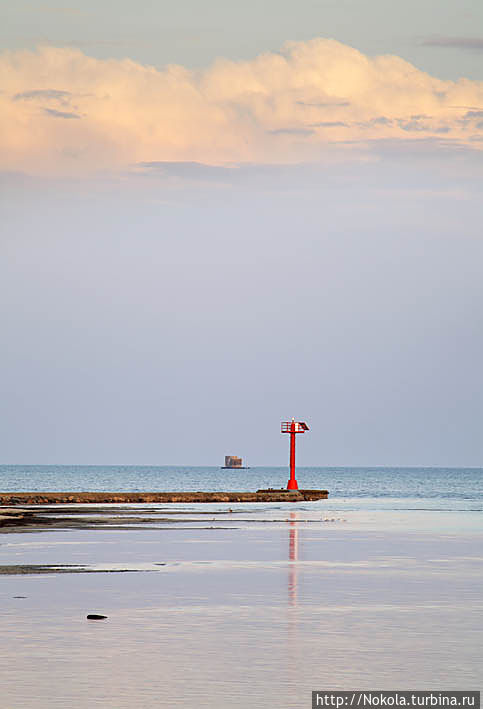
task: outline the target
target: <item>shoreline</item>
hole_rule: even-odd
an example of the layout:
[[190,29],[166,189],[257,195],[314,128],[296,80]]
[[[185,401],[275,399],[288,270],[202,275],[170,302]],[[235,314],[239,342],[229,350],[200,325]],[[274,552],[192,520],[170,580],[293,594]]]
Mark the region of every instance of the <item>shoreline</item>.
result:
[[[324,490],[309,490],[289,491],[268,489],[255,492],[143,492],[28,492],[0,493],[0,532],[44,530],[48,528],[67,529],[125,528],[155,523],[160,521],[153,509],[135,510],[118,506],[129,504],[216,503],[246,503],[301,502],[327,499],[329,493]],[[63,505],[59,510],[61,516],[55,509],[57,505]],[[105,508],[98,506],[103,504],[110,506]],[[96,517],[85,517],[86,513]]]

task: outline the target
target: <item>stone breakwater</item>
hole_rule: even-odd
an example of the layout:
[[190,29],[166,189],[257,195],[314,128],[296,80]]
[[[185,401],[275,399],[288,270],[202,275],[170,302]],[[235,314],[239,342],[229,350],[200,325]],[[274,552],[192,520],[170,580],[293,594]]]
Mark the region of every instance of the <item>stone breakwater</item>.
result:
[[218,503],[313,501],[328,498],[328,490],[305,490],[291,491],[267,489],[254,492],[20,492],[0,493],[0,514],[1,506],[59,504],[115,503],[119,504],[134,503]]

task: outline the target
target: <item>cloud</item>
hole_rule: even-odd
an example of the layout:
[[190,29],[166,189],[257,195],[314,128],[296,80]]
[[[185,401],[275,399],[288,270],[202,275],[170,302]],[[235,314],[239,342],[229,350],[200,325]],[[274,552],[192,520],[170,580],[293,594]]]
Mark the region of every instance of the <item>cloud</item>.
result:
[[306,127],[298,128],[294,127],[292,128],[280,128],[269,130],[268,132],[273,135],[301,135],[301,136],[314,134],[310,127],[304,128]]
[[311,102],[313,103],[302,101],[297,101],[298,105],[313,107],[330,107],[330,108],[334,107],[349,106],[351,102],[347,101],[343,101],[321,102]]
[[43,108],[43,113],[53,117],[65,119],[80,119],[79,115],[72,112],[67,112],[59,111],[55,109],[47,108]]
[[471,50],[483,51],[483,38],[477,37],[459,37],[444,36],[440,37],[428,38],[422,42],[422,46],[443,47]]
[[85,14],[85,10],[81,10],[77,8],[69,7],[64,7],[44,5],[32,4],[32,2],[29,6],[29,10],[34,11],[40,13],[48,13],[70,15],[80,15]]
[[230,167],[220,166],[213,166],[195,162],[178,162],[149,161],[139,163],[135,166],[141,173],[144,171],[168,177],[173,177],[191,180],[213,180],[218,181],[232,178],[240,172],[240,166],[234,165]]
[[[361,127],[365,127],[366,128],[372,126],[388,126],[393,125],[396,119],[392,119],[385,116],[377,116],[365,122],[361,122],[357,124]],[[413,118],[415,117],[410,117]]]
[[13,101],[26,100],[51,100],[60,102],[64,104],[70,101],[71,96],[70,92],[51,89],[42,89],[40,90],[31,90],[18,93],[13,96]]
[[345,122],[341,121],[322,121],[317,123],[311,124],[311,127],[321,127],[325,128],[342,127],[349,127],[349,124]]
[[[36,173],[78,174],[98,170],[118,170],[137,163],[175,162],[226,165],[235,163],[278,164],[333,161],[339,159],[367,159],[376,141],[415,141],[417,137],[432,141],[436,151],[443,131],[446,143],[481,150],[477,122],[466,115],[471,107],[483,107],[483,82],[469,80],[443,81],[426,74],[397,56],[370,57],[334,40],[316,39],[305,42],[288,42],[279,53],[264,53],[247,62],[221,59],[202,71],[192,71],[174,64],[161,69],[128,60],[99,60],[72,48],[41,47],[36,51],[11,51],[0,55],[0,169]],[[55,118],[83,120],[51,120]]]

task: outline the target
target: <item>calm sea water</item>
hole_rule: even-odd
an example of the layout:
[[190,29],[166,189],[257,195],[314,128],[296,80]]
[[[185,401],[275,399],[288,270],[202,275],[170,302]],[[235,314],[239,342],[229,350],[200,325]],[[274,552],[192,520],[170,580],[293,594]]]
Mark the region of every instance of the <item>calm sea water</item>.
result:
[[[92,466],[0,465],[0,491],[129,491],[209,491],[224,490],[249,491],[269,487],[285,487],[289,476],[286,467],[258,467],[239,471],[223,470],[217,467],[152,466]],[[300,488],[320,488],[329,490],[331,498],[379,498],[433,500],[456,500],[471,503],[483,502],[483,468],[374,468],[300,467],[297,473]]]
[[[309,707],[311,689],[458,689],[482,686],[483,478],[483,469],[298,468],[299,485],[329,489],[330,499],[308,503],[141,506],[157,521],[142,529],[52,530],[0,535],[0,564],[77,564],[107,571],[126,569],[131,573],[95,573],[0,576],[0,705],[10,709],[133,709],[152,709],[193,706],[203,709],[270,709]],[[286,468],[259,468],[236,472],[216,468],[81,466],[0,466],[1,490],[249,490],[286,485]],[[87,612],[107,614],[107,621],[86,621]]]

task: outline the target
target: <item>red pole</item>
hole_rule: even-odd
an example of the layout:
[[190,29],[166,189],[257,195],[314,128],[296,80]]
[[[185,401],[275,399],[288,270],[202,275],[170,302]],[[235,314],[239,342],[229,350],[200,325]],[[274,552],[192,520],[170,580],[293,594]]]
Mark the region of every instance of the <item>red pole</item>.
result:
[[295,423],[292,419],[290,434],[290,478],[288,482],[287,489],[290,490],[298,490],[298,484],[295,477],[295,440],[296,436],[295,427]]

